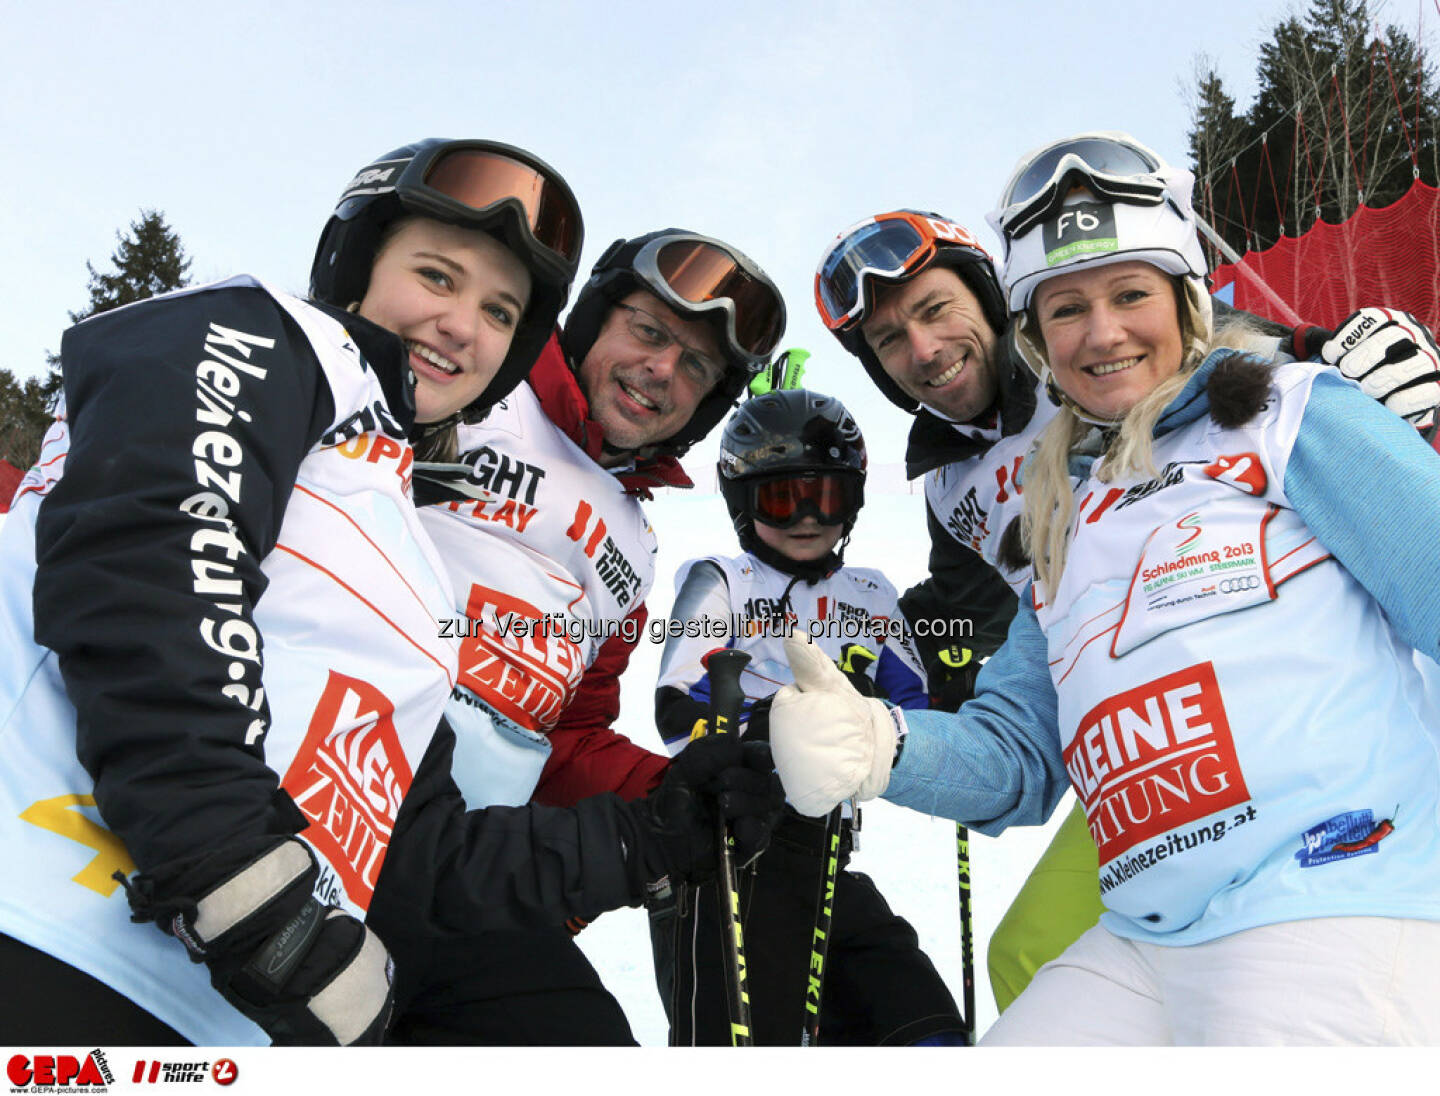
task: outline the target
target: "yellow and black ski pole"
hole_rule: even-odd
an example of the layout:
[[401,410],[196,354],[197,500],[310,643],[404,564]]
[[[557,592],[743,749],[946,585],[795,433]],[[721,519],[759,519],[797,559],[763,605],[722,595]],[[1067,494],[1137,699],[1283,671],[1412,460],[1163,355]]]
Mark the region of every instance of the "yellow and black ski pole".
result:
[[818,1046],[826,959],[831,929],[842,834],[842,805],[837,805],[827,816],[822,847],[822,872],[815,919],[805,1001],[806,1014],[801,1036],[801,1046]]
[[970,894],[971,890],[971,880],[968,830],[963,824],[956,823],[957,865],[961,930],[963,1010],[964,1034],[968,1044],[973,1046],[976,1034],[974,961]]
[[[722,819],[717,828],[719,871],[717,885],[727,966],[727,993],[733,1046],[752,1046],[751,1016],[740,909],[739,885],[734,856],[734,842],[728,826]],[[736,733],[744,697],[739,677],[751,656],[741,651],[727,649],[713,652],[704,659],[711,686],[710,732],[715,734]]]

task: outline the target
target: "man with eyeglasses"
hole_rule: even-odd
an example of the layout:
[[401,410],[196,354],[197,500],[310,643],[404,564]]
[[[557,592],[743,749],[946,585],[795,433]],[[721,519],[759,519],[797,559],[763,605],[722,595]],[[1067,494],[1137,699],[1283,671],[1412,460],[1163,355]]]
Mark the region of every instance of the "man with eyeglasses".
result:
[[[677,458],[718,424],[777,345],[786,322],[782,297],[762,270],[729,244],[680,229],[669,229],[614,243],[597,262],[560,333],[545,348],[526,381],[478,423],[460,425],[458,461],[416,465],[416,489],[427,531],[445,559],[463,613],[458,697],[446,712],[458,735],[453,770],[469,805],[572,804],[607,791],[633,801],[658,786],[671,762],[612,729],[619,712],[619,678],[646,627],[645,600],[653,583],[656,539],[640,503],[658,486],[691,486]],[[463,944],[488,973],[465,985],[467,1025],[484,1024],[496,1043],[633,1044],[627,1019],[571,937],[585,921],[473,938]]]
[[[1027,451],[1056,410],[1050,395],[1021,361],[1007,334],[1008,310],[991,258],[966,229],[937,214],[902,209],[877,215],[843,231],[822,255],[814,286],[821,319],[890,401],[915,416],[906,451],[907,474],[924,477],[931,544],[930,577],[901,597],[902,610],[911,622],[969,620],[974,628],[968,646],[940,647],[929,635],[955,634],[940,627],[916,630],[934,706],[954,711],[971,693],[980,661],[1001,645],[1030,570],[1018,536],[1022,501],[1017,477]],[[1347,319],[1333,337],[1314,327],[1287,328],[1257,320],[1295,357],[1323,356],[1378,400],[1422,429],[1432,427],[1440,377],[1440,354],[1426,329],[1406,313],[1367,308]],[[1018,901],[992,938],[989,966],[998,1004],[1003,1010],[1041,963],[1057,954],[1100,913],[1095,856],[1082,813],[1075,811],[1064,823],[1042,863],[1046,893],[1029,896],[1030,920],[1024,922]],[[1143,173],[1140,157],[1159,158],[1119,134],[1086,134],[1042,148],[1024,163],[1006,187],[1005,212],[1021,217],[1060,196],[1079,175],[1122,190]]]

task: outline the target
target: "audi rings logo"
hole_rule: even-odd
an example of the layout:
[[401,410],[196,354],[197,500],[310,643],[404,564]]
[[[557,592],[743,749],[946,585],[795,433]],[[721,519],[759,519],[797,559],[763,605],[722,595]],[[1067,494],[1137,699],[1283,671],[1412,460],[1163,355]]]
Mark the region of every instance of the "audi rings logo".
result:
[[1259,587],[1261,583],[1259,576],[1254,575],[1227,578],[1220,580],[1218,584],[1219,593],[1228,594],[1245,592]]

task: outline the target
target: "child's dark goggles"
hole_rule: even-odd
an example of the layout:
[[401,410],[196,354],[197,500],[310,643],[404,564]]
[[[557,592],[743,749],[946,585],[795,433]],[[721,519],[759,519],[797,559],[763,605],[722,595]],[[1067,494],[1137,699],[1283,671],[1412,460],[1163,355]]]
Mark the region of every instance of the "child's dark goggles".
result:
[[843,524],[853,519],[860,507],[863,496],[863,482],[858,475],[839,473],[807,473],[788,477],[769,479],[750,485],[752,512],[756,520],[775,527],[786,528],[794,526],[810,515],[825,525]]

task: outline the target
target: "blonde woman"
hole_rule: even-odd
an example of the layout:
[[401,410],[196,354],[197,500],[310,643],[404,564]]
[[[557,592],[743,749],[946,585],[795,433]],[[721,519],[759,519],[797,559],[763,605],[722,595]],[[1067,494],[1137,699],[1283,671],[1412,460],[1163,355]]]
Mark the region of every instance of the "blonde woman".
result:
[[1033,560],[1034,579],[1004,645],[979,676],[976,698],[957,713],[896,712],[850,693],[808,645],[790,647],[797,685],[778,695],[771,716],[773,751],[792,803],[813,814],[850,795],[876,796],[963,821],[986,833],[1045,820],[1069,783],[1082,801],[1101,864],[1102,921],[1041,971],[985,1038],[987,1044],[1430,1043],[1440,1041],[1440,714],[1424,683],[1440,650],[1440,615],[1427,583],[1440,559],[1440,462],[1408,426],[1327,367],[1251,356],[1247,332],[1213,332],[1190,199],[1193,178],[1121,134],[1059,144],[1021,162],[994,218],[1007,239],[1004,279],[1021,349],[1061,408],[1025,467],[1025,513],[1012,541]]

